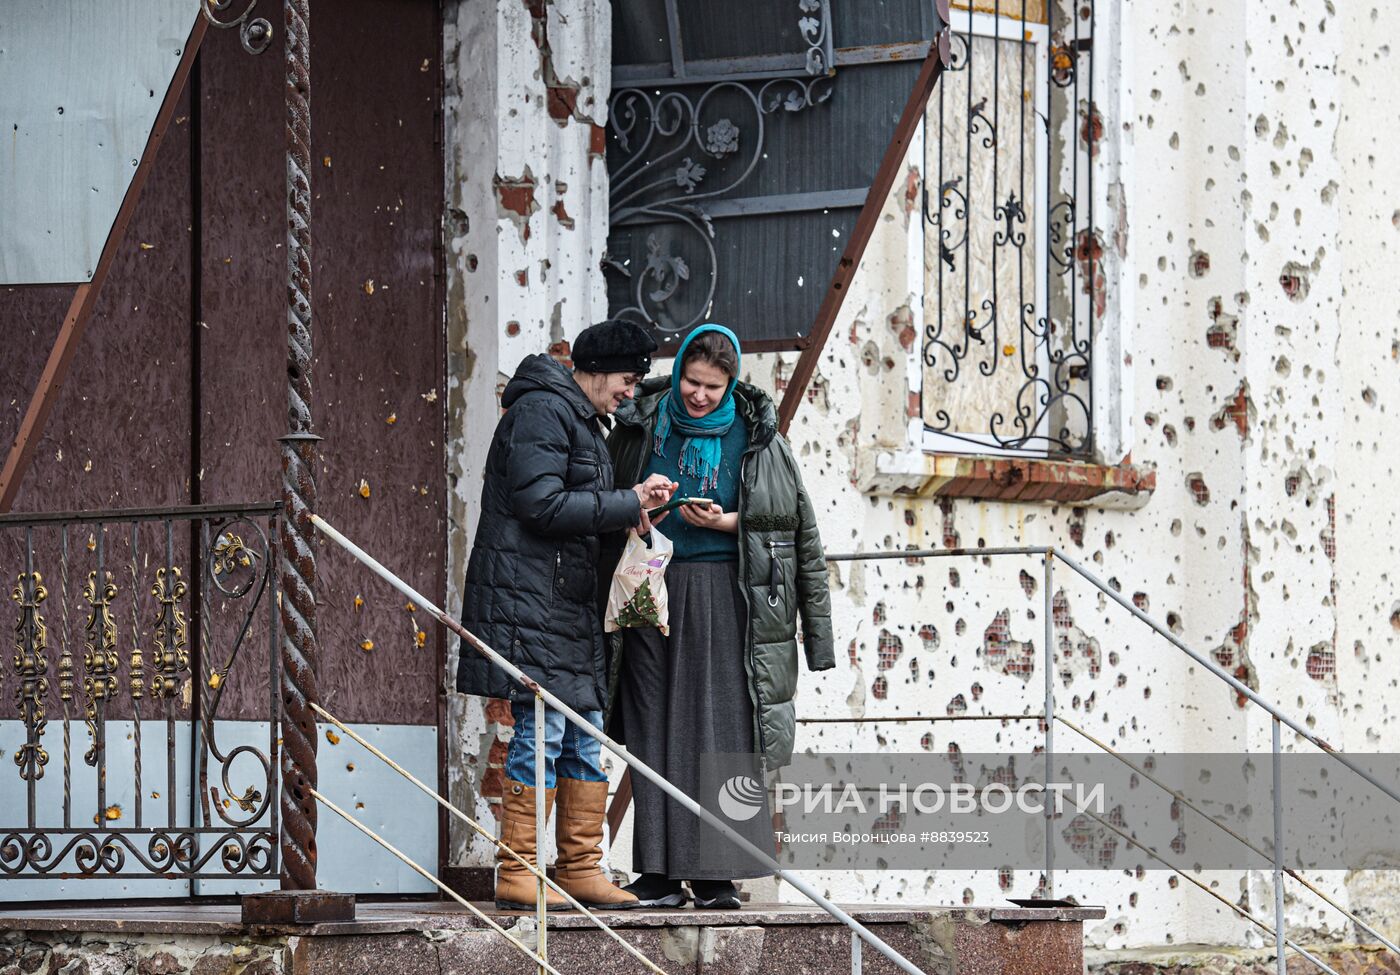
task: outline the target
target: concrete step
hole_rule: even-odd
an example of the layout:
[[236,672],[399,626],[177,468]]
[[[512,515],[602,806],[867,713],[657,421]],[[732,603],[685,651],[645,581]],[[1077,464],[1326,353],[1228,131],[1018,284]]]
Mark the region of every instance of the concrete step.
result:
[[[355,922],[298,928],[242,927],[236,905],[85,907],[46,911],[0,912],[0,948],[7,945],[35,963],[65,965],[82,957],[105,971],[125,953],[132,953],[130,972],[153,970],[148,960],[158,954],[163,975],[204,974],[222,952],[241,951],[244,966],[255,949],[262,975],[536,975],[537,967],[472,915],[454,903],[403,902],[390,904],[360,903]],[[629,942],[671,975],[836,975],[851,971],[850,931],[823,912],[804,907],[756,904],[737,911],[657,910],[614,912],[601,915]],[[846,906],[846,910],[929,975],[1081,975],[1083,968],[1083,921],[1104,917],[1102,908],[966,908]],[[580,914],[552,914],[547,939],[550,962],[564,975],[608,975],[646,971],[639,962]],[[533,914],[500,912],[482,903],[487,915],[532,946],[537,933]],[[861,975],[885,975],[899,970],[867,945],[863,951]]]

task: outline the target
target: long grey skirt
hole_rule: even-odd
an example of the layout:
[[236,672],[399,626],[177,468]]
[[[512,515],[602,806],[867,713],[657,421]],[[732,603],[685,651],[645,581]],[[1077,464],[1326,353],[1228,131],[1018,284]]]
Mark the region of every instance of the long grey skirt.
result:
[[[673,563],[666,569],[670,637],[653,628],[625,630],[618,702],[628,749],[767,853],[774,853],[772,818],[765,790],[760,808],[739,811],[750,818],[738,820],[723,815],[718,798],[719,787],[736,773],[763,782],[754,741],[754,715],[743,658],[747,620],[734,562]],[[660,874],[679,880],[723,880],[766,876],[771,872],[649,782],[634,774],[633,869],[638,872]]]

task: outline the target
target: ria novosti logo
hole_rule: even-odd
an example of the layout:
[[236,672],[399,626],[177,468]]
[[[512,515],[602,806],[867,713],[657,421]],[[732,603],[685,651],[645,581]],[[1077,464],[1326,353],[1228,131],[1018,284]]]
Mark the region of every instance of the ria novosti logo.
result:
[[[853,783],[816,785],[778,782],[774,788],[774,805],[778,813],[793,809],[805,814],[897,813],[1000,814],[1014,809],[1024,814],[1039,815],[1045,813],[1048,802],[1058,814],[1069,804],[1077,811],[1088,809],[1101,814],[1105,811],[1104,784],[1027,782],[1015,790],[1000,782],[979,787],[965,782],[947,784],[926,783],[914,786],[904,783],[863,788]],[[738,823],[752,819],[765,805],[765,790],[759,782],[747,775],[736,775],[722,783],[717,801],[723,814]]]
[[725,781],[719,790],[718,803],[721,810],[730,820],[742,822],[752,819],[762,810],[765,800],[765,791],[762,785],[751,776],[743,775],[736,775]]

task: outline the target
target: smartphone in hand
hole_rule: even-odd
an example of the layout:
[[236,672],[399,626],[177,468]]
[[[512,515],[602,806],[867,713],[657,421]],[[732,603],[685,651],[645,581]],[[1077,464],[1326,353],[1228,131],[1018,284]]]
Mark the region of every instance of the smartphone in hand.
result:
[[660,506],[648,509],[647,513],[648,517],[653,519],[682,505],[691,504],[703,505],[707,507],[713,504],[712,499],[692,497],[677,497]]

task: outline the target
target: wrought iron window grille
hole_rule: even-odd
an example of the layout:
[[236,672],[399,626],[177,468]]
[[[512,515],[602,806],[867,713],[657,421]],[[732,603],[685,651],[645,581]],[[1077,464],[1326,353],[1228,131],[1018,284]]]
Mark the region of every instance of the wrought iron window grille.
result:
[[[631,82],[613,93],[609,101],[609,139],[614,149],[610,166],[610,227],[667,220],[688,230],[704,253],[704,266],[692,270],[691,262],[648,232],[646,261],[639,269],[610,255],[604,258],[604,268],[627,279],[630,301],[612,315],[631,318],[673,337],[702,322],[712,310],[719,268],[714,215],[756,211],[756,201],[738,200],[716,201],[747,181],[765,158],[765,136],[770,117],[778,113],[798,113],[825,102],[831,95],[835,72],[829,0],[797,0],[792,12],[806,52],[779,55],[687,60],[681,43],[679,13],[675,0],[666,0],[667,44],[671,54],[670,64],[619,66],[614,82]],[[700,300],[691,295],[681,311],[678,296],[684,288],[695,288]],[[698,84],[703,87],[680,90],[676,86]]]
[[[614,10],[613,84],[607,130],[610,236],[604,260],[611,316],[635,319],[656,331],[665,348],[715,313],[740,325],[746,349],[801,348],[825,285],[858,215],[885,144],[940,23],[933,0],[889,0],[877,9],[841,0],[784,0],[750,12],[752,22],[733,23],[740,9],[681,5],[677,0],[642,0]],[[836,138],[851,140],[844,152]]]
[[1101,123],[1092,105],[1094,0],[995,0],[952,12],[951,62],[926,112],[923,209],[923,328],[919,384],[924,449],[944,452],[1086,456],[1094,449],[1092,377],[1095,333],[1103,317],[1102,244],[1094,224],[1094,164]]

